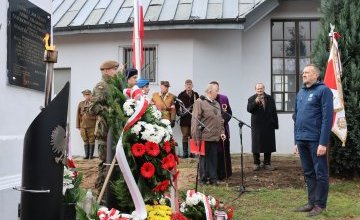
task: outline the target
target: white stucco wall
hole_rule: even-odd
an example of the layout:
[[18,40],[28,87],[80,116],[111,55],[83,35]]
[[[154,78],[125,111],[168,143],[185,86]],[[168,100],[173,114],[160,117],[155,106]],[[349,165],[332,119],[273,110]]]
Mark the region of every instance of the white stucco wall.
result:
[[[0,51],[2,51],[0,54],[0,103],[2,103],[0,110],[0,119],[1,121],[0,132],[0,207],[1,219],[13,220],[18,219],[17,214],[17,209],[20,198],[20,192],[13,190],[12,187],[21,185],[22,154],[23,148],[23,138],[28,127],[36,116],[40,111],[40,107],[44,101],[44,93],[20,87],[12,86],[8,85],[7,80],[7,12],[9,4],[7,0],[0,0]],[[51,0],[31,0],[31,2],[37,5],[50,13],[51,7]]]
[[[246,83],[242,84],[242,95],[246,97],[241,104],[242,108],[241,112],[246,112],[247,98],[255,93],[254,87],[257,82],[263,82],[265,85],[265,92],[269,94],[271,93],[271,25],[271,19],[284,19],[319,18],[319,10],[320,4],[316,1],[282,1],[279,7],[250,29],[244,33],[243,47],[242,72],[244,78],[242,78]],[[276,132],[277,153],[284,154],[292,153],[294,144],[293,139],[293,122],[291,113],[278,113],[279,123],[279,128]],[[248,133],[249,129],[245,128],[244,131],[244,147],[246,152],[251,152],[251,133]],[[250,114],[246,114],[245,117],[247,122],[250,122]]]

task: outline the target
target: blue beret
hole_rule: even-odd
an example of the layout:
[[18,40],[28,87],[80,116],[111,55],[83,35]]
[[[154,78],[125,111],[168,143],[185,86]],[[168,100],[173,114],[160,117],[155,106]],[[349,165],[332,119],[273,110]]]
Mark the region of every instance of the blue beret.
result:
[[137,81],[137,85],[140,89],[141,88],[145,86],[149,85],[149,81],[146,79],[140,79],[138,80]]

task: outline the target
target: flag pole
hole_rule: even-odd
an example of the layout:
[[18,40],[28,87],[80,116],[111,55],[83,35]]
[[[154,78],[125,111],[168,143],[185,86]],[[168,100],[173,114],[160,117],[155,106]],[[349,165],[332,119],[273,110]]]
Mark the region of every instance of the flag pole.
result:
[[138,0],[134,0],[134,25],[135,51],[132,52],[135,53],[135,67],[138,71],[138,79],[140,78],[141,74],[141,64],[140,57],[142,52],[140,47],[140,43],[139,24],[139,5]]

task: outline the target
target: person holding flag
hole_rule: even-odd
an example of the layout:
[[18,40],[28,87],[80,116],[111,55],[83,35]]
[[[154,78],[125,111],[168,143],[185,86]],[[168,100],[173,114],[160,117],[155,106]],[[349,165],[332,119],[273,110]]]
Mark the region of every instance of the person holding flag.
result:
[[304,172],[308,193],[308,203],[294,210],[298,212],[308,212],[309,217],[318,215],[324,211],[326,207],[329,187],[329,180],[327,158],[327,151],[331,130],[333,110],[333,95],[330,89],[323,83],[319,81],[320,71],[314,64],[309,64],[304,69],[302,74],[303,82],[303,86],[296,96],[295,111],[293,116],[294,122],[294,136],[295,142],[294,153],[300,155],[301,164]]

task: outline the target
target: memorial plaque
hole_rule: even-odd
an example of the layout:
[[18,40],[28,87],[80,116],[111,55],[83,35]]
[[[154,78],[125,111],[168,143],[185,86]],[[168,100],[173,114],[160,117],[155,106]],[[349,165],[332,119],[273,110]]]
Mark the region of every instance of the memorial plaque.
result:
[[51,18],[50,14],[40,8],[27,0],[9,0],[8,23],[8,35],[7,33],[8,49],[7,58],[8,80],[9,84],[28,88],[40,91],[44,91],[45,84],[46,66],[45,62],[43,60],[45,47],[44,46],[43,39],[46,33],[50,33],[51,23]]

